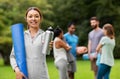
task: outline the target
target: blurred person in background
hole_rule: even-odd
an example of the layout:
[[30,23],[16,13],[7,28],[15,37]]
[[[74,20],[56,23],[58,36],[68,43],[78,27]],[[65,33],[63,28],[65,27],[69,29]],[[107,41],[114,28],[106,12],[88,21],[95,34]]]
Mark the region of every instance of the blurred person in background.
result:
[[67,69],[68,71],[68,65],[66,53],[68,53],[67,50],[68,52],[71,48],[71,47],[67,45],[67,44],[63,39],[63,32],[61,28],[57,27],[54,31],[54,37],[55,37],[53,46],[54,54],[55,62],[54,60],[55,65],[59,72],[60,78],[61,79],[69,79]]
[[75,77],[76,67],[76,54],[77,56],[76,52],[76,48],[78,45],[78,36],[74,34],[76,28],[74,23],[72,22],[68,24],[68,32],[64,34],[64,39],[67,43],[70,47],[71,45],[71,48],[69,52],[71,55],[73,59],[74,57],[73,62],[69,63],[68,67],[68,71],[69,77],[70,79],[74,79],[75,78],[74,75]]
[[97,72],[98,70],[98,65],[97,67],[96,62],[97,58],[92,54],[96,52],[96,48],[100,40],[104,35],[103,31],[99,26],[99,21],[97,17],[91,17],[90,22],[90,24],[93,29],[93,30],[89,32],[88,37],[88,55],[90,59],[91,63],[91,69],[94,73],[94,79],[96,79]]
[[96,49],[96,53],[99,53],[100,49],[101,51],[101,55],[100,64],[98,68],[97,79],[111,79],[109,77],[111,69],[114,64],[114,59],[113,52],[115,45],[115,40],[114,29],[112,25],[110,24],[105,24],[103,27],[103,31],[105,36],[101,38],[101,39]]

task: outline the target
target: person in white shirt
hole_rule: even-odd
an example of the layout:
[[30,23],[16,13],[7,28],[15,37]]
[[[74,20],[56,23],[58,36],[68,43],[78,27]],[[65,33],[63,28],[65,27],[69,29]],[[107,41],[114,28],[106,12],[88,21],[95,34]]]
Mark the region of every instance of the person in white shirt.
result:
[[101,39],[96,49],[97,54],[100,50],[101,48],[101,55],[100,64],[98,68],[97,79],[103,79],[104,76],[104,79],[109,79],[109,75],[110,75],[111,68],[114,64],[114,59],[113,52],[115,45],[115,39],[113,26],[110,24],[105,24],[103,27],[103,29],[105,36],[101,38]]
[[71,47],[66,44],[68,43],[65,43],[64,39],[63,41],[63,32],[61,28],[57,27],[54,31],[54,37],[55,37],[53,45],[54,54],[55,62],[54,60],[55,65],[59,72],[60,78],[61,79],[69,79],[67,69],[68,71],[68,65],[67,56],[66,55],[67,51],[69,51]]

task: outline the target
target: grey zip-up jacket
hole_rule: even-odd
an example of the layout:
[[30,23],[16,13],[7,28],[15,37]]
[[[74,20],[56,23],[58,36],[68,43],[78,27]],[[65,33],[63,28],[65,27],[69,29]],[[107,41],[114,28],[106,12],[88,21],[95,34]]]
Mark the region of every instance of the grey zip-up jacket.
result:
[[[24,34],[25,43],[26,57],[27,66],[28,74],[29,79],[49,79],[48,71],[46,63],[46,55],[42,53],[43,44],[45,36],[44,34],[46,33],[40,29],[39,30],[34,38],[31,38],[31,36],[29,30],[25,31]],[[14,49],[12,49],[10,56],[10,62],[13,69],[14,70],[17,65],[16,60],[14,53]]]

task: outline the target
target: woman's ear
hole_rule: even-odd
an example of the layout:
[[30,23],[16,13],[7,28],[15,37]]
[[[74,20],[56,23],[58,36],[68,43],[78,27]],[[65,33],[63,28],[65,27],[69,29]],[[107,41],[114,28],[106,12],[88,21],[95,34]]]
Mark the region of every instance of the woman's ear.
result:
[[42,23],[43,19],[44,18],[40,18],[40,23]]

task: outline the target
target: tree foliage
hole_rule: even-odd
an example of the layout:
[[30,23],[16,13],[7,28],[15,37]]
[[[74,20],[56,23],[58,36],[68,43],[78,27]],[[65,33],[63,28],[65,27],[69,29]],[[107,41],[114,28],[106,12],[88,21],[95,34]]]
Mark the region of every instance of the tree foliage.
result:
[[50,0],[49,3],[51,3],[53,6],[53,10],[55,14],[54,18],[54,22],[56,26],[57,25],[61,26],[64,30],[66,32],[67,28],[66,30],[67,26],[66,28],[68,22],[73,21],[77,24],[77,28],[76,32],[79,37],[79,45],[87,45],[87,40],[88,40],[87,38],[88,34],[91,29],[90,30],[89,18],[93,16],[97,16],[99,18],[100,22],[100,26],[102,29],[102,26],[106,23],[111,23],[114,27],[115,31],[116,41],[115,54],[114,52],[115,56],[116,57],[120,57],[119,48],[120,50],[120,41],[119,43],[120,37],[119,32],[120,26],[119,28],[120,24],[119,22],[120,20],[120,10],[119,10],[120,8],[119,3],[120,5],[120,1],[116,0],[78,0],[80,1],[76,0],[68,0],[70,1],[66,0],[62,1],[63,0],[53,0],[55,1]]
[[[41,28],[45,30],[48,26],[52,26],[55,28],[56,26],[60,26],[64,31],[64,33],[67,32],[67,27],[66,27],[69,22],[74,21],[76,24],[76,33],[79,37],[79,45],[86,45],[87,47],[88,34],[91,29],[89,22],[89,18],[93,16],[97,16],[99,18],[100,22],[100,27],[101,27],[106,23],[112,23],[115,29],[116,42],[115,53],[115,57],[120,57],[119,51],[120,47],[120,37],[119,33],[120,25],[120,5],[120,1],[118,0],[37,0],[39,1],[33,0],[0,0],[0,44],[1,44],[0,48],[0,52],[7,52],[3,50],[7,44],[12,44],[10,26],[13,24],[22,22],[26,28],[25,18],[24,20],[25,14],[25,12],[28,7],[35,6],[39,8],[42,12],[44,19],[43,17],[43,21],[41,25]],[[3,45],[4,44],[6,45]],[[9,52],[10,54],[10,51]]]
[[12,0],[12,3],[11,0],[0,0],[0,52],[2,55],[5,61],[4,63],[7,64],[9,64],[9,55],[11,51],[10,49],[13,47],[11,47],[12,43],[11,36],[11,32],[10,28],[13,24],[18,23],[23,23],[25,26],[26,28],[25,17],[24,19],[25,15],[25,12],[28,7],[36,6],[37,7],[41,9],[43,14],[44,20],[42,24],[40,25],[44,27],[42,27],[40,28],[46,29],[48,26],[53,24],[54,23],[50,20],[48,19],[52,18],[53,14],[52,10],[51,12],[52,5],[48,4],[46,0],[41,1],[41,0],[38,1],[34,0]]

